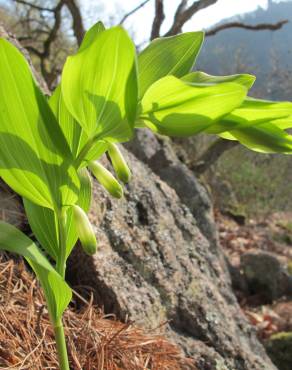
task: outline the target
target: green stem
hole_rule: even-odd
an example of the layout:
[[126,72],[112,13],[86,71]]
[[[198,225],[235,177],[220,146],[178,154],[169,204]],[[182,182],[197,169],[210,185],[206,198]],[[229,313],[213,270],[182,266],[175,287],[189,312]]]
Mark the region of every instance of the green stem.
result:
[[[65,279],[66,263],[66,246],[67,242],[66,219],[66,211],[67,210],[63,209],[57,212],[58,221],[59,239],[59,244],[60,252],[59,257],[57,260],[56,269],[59,274]],[[67,351],[63,325],[61,317],[57,322],[54,322],[54,330],[56,342],[57,351],[58,355],[60,370],[70,370]]]
[[81,165],[86,156],[95,143],[98,141],[99,137],[99,135],[96,135],[87,141],[87,142],[83,147],[80,152],[75,161],[75,168],[78,169]]
[[66,344],[63,325],[61,319],[59,319],[54,325],[54,330],[56,342],[57,351],[58,355],[60,370],[70,370],[68,359]]
[[57,213],[58,217],[58,221],[59,239],[59,243],[60,253],[57,260],[56,270],[64,279],[65,277],[66,263],[66,244],[67,240],[66,223],[66,212],[63,208],[63,210]]

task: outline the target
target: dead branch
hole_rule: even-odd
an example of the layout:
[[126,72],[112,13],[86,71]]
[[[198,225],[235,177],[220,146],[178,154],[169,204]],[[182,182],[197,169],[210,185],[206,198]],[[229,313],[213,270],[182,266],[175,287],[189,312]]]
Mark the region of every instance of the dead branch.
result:
[[155,15],[152,26],[151,35],[150,39],[152,40],[158,37],[159,37],[160,33],[161,26],[163,22],[165,17],[164,12],[164,7],[163,0],[155,0]]
[[147,4],[150,0],[146,0],[144,1],[136,7],[129,12],[124,15],[119,23],[121,26],[126,20],[126,19],[135,13]]
[[49,8],[40,6],[35,4],[28,1],[22,0],[12,0],[13,2],[24,5],[29,6],[31,8],[41,11],[54,12],[55,10],[55,8]]
[[81,14],[80,9],[75,0],[64,0],[65,3],[72,17],[73,22],[72,26],[75,38],[76,38],[78,45],[81,45],[81,43],[85,34],[85,30]]
[[194,1],[193,4],[188,7],[187,6],[188,1],[186,0],[182,0],[176,11],[173,23],[169,30],[164,36],[169,36],[177,34],[181,32],[182,30],[183,25],[189,20],[197,13],[201,10],[207,8],[212,5],[216,3],[218,0],[204,0]]
[[239,144],[238,141],[228,140],[218,138],[208,147],[193,165],[190,165],[191,170],[192,170],[198,175],[200,175],[204,173],[208,169],[221,157],[224,152],[231,149]]
[[223,24],[215,27],[211,29],[204,34],[207,36],[212,36],[216,34],[221,31],[232,28],[238,28],[255,31],[266,30],[275,31],[280,29],[286,24],[290,21],[287,20],[282,20],[278,22],[273,24],[266,23],[262,23],[254,25],[249,25],[239,22],[232,22]]

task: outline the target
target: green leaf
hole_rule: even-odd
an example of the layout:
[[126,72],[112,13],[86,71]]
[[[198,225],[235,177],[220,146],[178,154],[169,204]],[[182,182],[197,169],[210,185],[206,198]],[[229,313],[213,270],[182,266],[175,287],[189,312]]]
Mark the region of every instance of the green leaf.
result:
[[40,281],[45,293],[51,318],[55,322],[59,319],[70,302],[72,295],[71,290],[63,279],[51,265],[35,244],[25,235],[15,227],[4,222],[0,222],[0,248],[10,252],[19,254],[25,258],[35,272]]
[[25,210],[28,220],[30,226],[35,236],[41,245],[44,250],[56,261],[59,254],[58,230],[58,226],[55,212],[51,209],[40,206],[26,199],[23,199]]
[[178,35],[164,38],[158,38],[153,41],[142,51],[138,57],[139,75],[139,96],[142,98],[147,89],[156,81],[168,75],[172,75],[177,77],[181,77],[188,73],[194,64],[203,42],[204,36],[203,32],[189,32]]
[[198,83],[208,83],[215,84],[227,82],[233,82],[244,86],[249,89],[253,86],[253,82],[254,84],[256,77],[248,74],[238,74],[226,76],[214,76],[204,73],[205,72],[195,71],[197,72],[192,72],[182,77],[182,80],[187,82]]
[[61,86],[59,85],[51,96],[49,100],[49,104],[57,119],[65,137],[70,148],[72,155],[75,160],[79,152],[81,147],[87,142],[88,138],[84,131],[67,109],[64,103],[61,92]]
[[292,102],[276,102],[247,98],[242,105],[209,129],[207,133],[214,133],[218,134],[223,138],[231,140],[236,140],[250,149],[256,151],[270,153],[276,152],[289,154],[292,153],[292,136],[287,133],[284,130],[292,127]]
[[99,21],[86,32],[78,52],[80,52],[84,50],[92,44],[95,40],[99,33],[105,30],[105,28],[102,22]]
[[216,85],[202,84],[196,84],[184,82],[172,76],[167,76],[153,84],[146,92],[142,100],[142,112],[140,117],[146,126],[156,132],[171,136],[188,136],[196,134],[205,130],[211,126],[214,122],[240,105],[245,97],[247,92],[246,87],[233,83],[221,83]]
[[70,150],[57,122],[45,98],[37,87],[25,58],[16,48],[4,39],[0,39],[0,72],[1,76],[0,89],[0,99],[1,103],[0,116],[0,175],[11,188],[22,196],[38,204],[52,209],[64,205],[74,204],[78,197],[79,185],[77,173],[72,165],[72,158]]
[[207,133],[216,134],[220,134],[226,131],[230,132],[232,135],[232,130],[239,128],[240,129],[244,127],[254,126],[257,125],[278,119],[284,118],[292,115],[292,102],[275,102],[256,99],[251,98],[247,98],[240,107],[236,109],[226,116],[219,122],[208,129]]
[[[45,251],[56,261],[59,254],[59,246],[58,223],[55,212],[49,209],[37,205],[25,199],[24,200],[24,204],[27,217],[31,228],[35,236]],[[91,180],[87,170],[84,168],[78,171],[80,182],[80,191],[77,204],[84,209],[85,213],[89,211],[91,200]],[[66,251],[67,258],[77,241],[77,235],[71,208],[67,212],[66,225],[67,235]]]
[[[89,139],[86,133],[70,113],[66,107],[61,93],[61,89],[60,84],[55,90],[49,100],[49,104],[57,119],[69,146],[74,160],[75,160],[83,147],[85,146]],[[82,165],[85,166],[88,161],[99,159],[106,151],[108,147],[108,143],[102,140],[98,140],[94,144],[87,154]]]
[[64,67],[61,84],[63,97],[67,108],[85,131],[89,139],[97,138],[112,141],[121,141],[128,140],[132,135],[134,122],[136,117],[137,97],[137,87],[135,46],[125,31],[119,27],[115,27],[108,30],[98,33],[93,42],[87,47],[75,55],[68,58]]
[[269,153],[279,153],[292,154],[292,135],[290,135],[281,129],[271,122],[263,123],[257,126],[245,127],[238,129],[232,130],[232,136],[242,144],[252,150],[260,152]]

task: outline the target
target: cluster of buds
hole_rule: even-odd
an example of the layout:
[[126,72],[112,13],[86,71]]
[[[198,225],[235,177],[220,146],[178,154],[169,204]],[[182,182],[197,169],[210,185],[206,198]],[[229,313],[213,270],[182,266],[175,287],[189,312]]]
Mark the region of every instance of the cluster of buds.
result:
[[[87,166],[88,168],[99,183],[107,190],[109,194],[118,199],[123,197],[123,188],[118,179],[125,184],[129,182],[131,178],[131,172],[120,150],[116,144],[110,143],[109,142],[107,152],[113,168],[117,176],[118,180],[113,176],[113,174],[97,161],[89,162]],[[92,255],[97,251],[97,243],[94,231],[86,213],[81,207],[74,205],[73,210],[74,219],[78,236],[84,250],[87,254]]]

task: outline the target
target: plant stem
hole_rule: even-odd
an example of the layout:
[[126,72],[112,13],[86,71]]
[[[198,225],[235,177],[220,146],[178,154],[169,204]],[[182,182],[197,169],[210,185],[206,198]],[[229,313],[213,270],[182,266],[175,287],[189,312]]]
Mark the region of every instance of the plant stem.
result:
[[[59,257],[57,260],[56,269],[59,274],[65,279],[66,264],[66,246],[67,242],[66,219],[66,210],[62,209],[61,211],[57,212],[58,220],[59,240],[59,244],[60,252]],[[63,325],[61,317],[57,322],[54,322],[54,328],[56,343],[57,350],[59,362],[60,370],[70,370],[67,351]]]
[[99,135],[96,135],[88,140],[87,142],[83,147],[80,152],[75,161],[75,168],[78,169],[82,163],[89,151],[92,147],[97,140],[98,142]]
[[68,359],[66,344],[63,325],[61,319],[59,319],[54,325],[54,330],[56,342],[57,351],[58,355],[60,370],[70,370]]
[[66,214],[65,210],[64,210],[57,212],[58,218],[59,239],[59,243],[60,253],[57,260],[56,269],[59,274],[65,279],[66,261],[66,244],[67,240],[66,225]]

